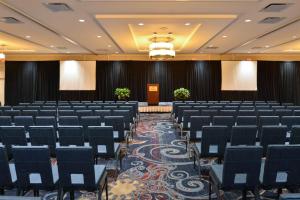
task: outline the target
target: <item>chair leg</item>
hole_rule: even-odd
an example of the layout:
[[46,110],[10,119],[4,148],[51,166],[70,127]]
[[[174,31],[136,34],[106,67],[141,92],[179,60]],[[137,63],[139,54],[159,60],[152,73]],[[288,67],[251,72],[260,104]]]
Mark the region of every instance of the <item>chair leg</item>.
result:
[[4,195],[4,188],[0,188],[0,194],[3,195]]
[[70,191],[69,192],[70,196],[70,200],[74,200],[75,199],[74,196],[74,191],[72,190]]
[[119,155],[119,159],[120,171],[122,168],[122,157],[123,156]]
[[212,186],[211,181],[211,177],[209,177],[209,200],[211,200],[211,199],[212,187],[211,189]]
[[245,200],[247,199],[247,190],[243,190],[242,193],[242,199]]
[[107,178],[106,176],[105,184],[106,184],[105,188],[106,192],[106,200],[108,200],[108,183]]
[[63,190],[60,188],[58,188],[57,195],[57,200],[62,200],[63,198],[62,199],[63,194]]
[[102,198],[102,193],[100,188],[98,191],[98,198],[96,199],[101,200]]
[[196,159],[195,152],[193,152],[193,156],[194,164],[194,168],[196,168]]

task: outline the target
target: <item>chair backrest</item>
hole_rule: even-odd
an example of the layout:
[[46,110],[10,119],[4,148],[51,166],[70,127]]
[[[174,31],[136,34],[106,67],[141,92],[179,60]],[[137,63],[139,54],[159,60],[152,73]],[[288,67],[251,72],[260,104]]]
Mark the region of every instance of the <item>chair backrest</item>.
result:
[[237,110],[220,110],[218,115],[221,116],[233,116],[234,118],[235,119],[238,113]]
[[292,144],[300,144],[300,125],[296,125],[298,126],[293,126],[291,130],[290,141],[289,143]]
[[75,111],[80,110],[86,110],[87,108],[87,106],[83,105],[75,105],[77,106],[73,106],[73,108]]
[[229,142],[231,135],[231,129],[234,124],[235,124],[235,120],[234,116],[214,116],[213,119],[213,125],[216,125],[227,126],[226,135],[227,135],[227,139]]
[[43,110],[40,110],[38,115],[41,116],[54,116],[54,118],[57,114],[57,111],[53,109],[45,110],[47,109]]
[[206,157],[212,156],[221,158],[223,157],[226,145],[227,137],[227,126],[203,126],[202,132],[201,147],[201,156]]
[[[95,179],[94,160],[94,156],[93,152],[92,147],[59,147],[56,152],[57,156],[58,169],[59,175],[59,182],[61,187],[66,188],[71,188],[75,185],[76,186],[81,186],[87,188],[91,187],[91,188],[95,186]],[[75,178],[79,176],[78,180],[82,178],[82,181],[76,182]]]
[[125,139],[124,134],[124,121],[123,116],[105,116],[104,119],[105,126],[112,126],[114,130],[118,132],[118,137],[120,141],[123,141]]
[[257,116],[273,116],[274,115],[274,111],[272,109],[266,110],[268,109],[264,110],[257,110]]
[[35,124],[38,126],[53,126],[56,130],[57,126],[57,122],[55,117],[53,116],[38,116],[37,115]]
[[102,108],[102,106],[96,105],[91,105],[87,107],[89,108],[88,109],[93,111],[97,110],[101,110]]
[[58,116],[75,116],[75,114],[74,110],[58,110]]
[[258,122],[258,136],[260,139],[262,128],[262,126],[269,125],[279,125],[280,121],[280,120],[279,116],[261,116],[257,119],[259,119]]
[[113,110],[112,113],[113,116],[122,116],[124,121],[125,129],[128,130],[130,129],[130,123],[132,122],[130,118],[131,114],[130,116],[130,111],[128,110]]
[[29,133],[31,145],[35,146],[39,146],[48,145],[51,155],[54,156],[55,154],[55,150],[57,137],[56,136],[56,132],[53,126],[30,126],[29,129]]
[[93,111],[91,110],[76,110],[75,113],[78,117],[85,116],[93,116]]
[[259,183],[259,179],[261,164],[262,148],[258,146],[249,146],[245,147],[245,146],[241,147],[235,146],[237,147],[227,147],[225,151],[223,173],[222,179],[223,179],[222,183],[222,187],[226,189],[226,188],[230,189],[234,188],[235,189],[251,189],[256,187]]
[[115,157],[114,144],[113,127],[109,126],[89,126],[88,129],[89,142],[93,149],[94,155],[98,155],[102,157],[109,158],[113,158]]
[[111,116],[112,114],[110,113],[113,113],[109,110],[95,110],[94,113],[95,116],[100,116],[102,121],[100,122],[104,122],[104,117],[107,116]]
[[236,120],[236,124],[239,125],[255,125],[256,127],[257,123],[257,117],[255,116],[237,116]]
[[191,125],[190,120],[191,116],[199,116],[200,114],[201,113],[197,110],[184,110],[183,113],[183,129],[189,129]]
[[282,116],[281,120],[281,124],[284,125],[286,125],[287,126],[289,131],[293,128],[291,127],[295,125],[300,125],[300,116]]
[[48,147],[42,146],[37,147],[23,146],[13,146],[12,150],[15,164],[16,172],[18,179],[18,186],[23,189],[30,187],[35,187],[39,189],[47,189],[54,188],[54,183],[52,170],[50,158],[50,152]]
[[288,186],[294,187],[300,185],[300,156],[299,158],[300,152],[300,145],[270,145],[268,148],[266,158],[264,165],[263,176],[262,184],[266,187],[277,188],[290,187]]
[[292,116],[293,114],[293,110],[289,109],[276,109],[275,111],[275,115],[282,117],[283,116]]
[[9,167],[9,164],[7,156],[6,149],[4,146],[0,145],[0,175],[1,173],[0,180],[0,188],[4,188],[6,186],[12,186],[13,181],[11,175]]
[[14,122],[16,126],[24,126],[26,131],[27,130],[28,130],[29,125],[30,126],[33,126],[34,125],[34,121],[32,116],[15,116],[14,118]]
[[79,125],[79,121],[78,116],[60,116],[58,119],[60,127],[61,126],[77,126]]
[[264,149],[264,155],[266,155],[268,145],[275,144],[285,144],[286,140],[287,127],[286,126],[270,125],[265,125],[267,126],[262,126],[262,131],[260,139],[260,144]]
[[5,116],[9,116],[13,118],[15,116],[20,116],[21,115],[21,111],[17,110],[4,110],[2,115]]
[[183,118],[183,111],[186,110],[191,110],[192,108],[192,106],[186,105],[184,106],[180,106],[176,109],[178,110],[177,113],[177,122],[180,123],[182,122]]
[[238,116],[255,116],[256,118],[256,111],[254,110],[240,110],[239,109]]
[[25,134],[25,130],[23,126],[1,126],[0,129],[0,134],[3,145],[5,145],[7,150],[7,154],[9,159],[12,157],[11,150],[11,146],[13,145],[26,146],[27,144],[26,136]]
[[210,116],[212,121],[213,116],[217,116],[218,114],[218,110],[211,110],[205,109],[204,111],[204,108],[201,112],[201,116]]
[[237,126],[233,126],[231,132],[231,139],[230,143],[232,146],[239,145],[255,145],[256,141],[257,130],[257,126],[251,125],[241,125]]
[[190,138],[191,140],[195,140],[197,137],[197,133],[201,133],[202,131],[203,126],[209,126],[211,121],[211,117],[209,116],[191,116],[190,119],[190,125],[191,123],[190,130]]
[[72,145],[83,146],[84,144],[84,139],[83,130],[82,126],[59,126],[58,128],[59,138],[59,142],[61,146],[67,146]]
[[0,116],[0,126],[11,126],[12,124],[12,120],[10,116]]
[[82,116],[80,119],[82,127],[83,125],[84,139],[86,141],[88,141],[88,127],[91,126],[101,126],[101,117],[99,116]]
[[23,110],[22,113],[23,116],[29,116],[36,117],[38,115],[39,111],[37,110]]

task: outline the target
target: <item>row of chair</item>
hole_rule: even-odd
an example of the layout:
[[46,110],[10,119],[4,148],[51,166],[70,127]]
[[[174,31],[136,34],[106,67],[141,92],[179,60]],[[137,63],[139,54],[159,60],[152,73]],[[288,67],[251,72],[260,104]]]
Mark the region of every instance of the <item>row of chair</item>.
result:
[[29,146],[12,146],[12,152],[14,159],[14,163],[9,163],[5,153],[6,149],[2,146],[0,146],[0,170],[1,174],[0,183],[1,192],[4,193],[4,189],[13,187],[17,188],[17,195],[24,195],[28,190],[33,190],[35,196],[39,196],[39,190],[43,190],[52,191],[56,189],[58,190],[57,199],[61,200],[66,192],[70,192],[70,199],[74,200],[74,191],[79,190],[98,191],[98,199],[101,199],[102,193],[106,189],[106,199],[108,199],[108,194],[107,173],[105,165],[100,165],[94,164],[94,155],[92,147],[60,147],[56,149],[57,163],[52,163],[50,156],[50,151],[48,147],[42,146],[29,147]]
[[224,164],[213,164],[209,171],[210,182],[209,189],[209,199],[211,199],[212,191],[216,192],[218,199],[221,199],[220,189],[225,190],[241,190],[243,195],[243,199],[246,199],[248,190],[253,191],[256,198],[259,196],[258,190],[262,188],[267,190],[272,189],[277,189],[278,193],[278,198],[283,188],[287,188],[293,191],[300,186],[300,156],[299,158],[300,150],[300,145],[269,145],[267,151],[266,158],[262,160],[263,152],[263,148],[256,146],[243,146],[227,147],[225,151]]

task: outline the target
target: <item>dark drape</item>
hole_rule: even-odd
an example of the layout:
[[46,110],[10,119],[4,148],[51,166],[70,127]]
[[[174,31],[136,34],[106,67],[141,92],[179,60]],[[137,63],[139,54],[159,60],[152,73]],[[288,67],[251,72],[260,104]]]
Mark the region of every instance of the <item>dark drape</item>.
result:
[[159,62],[139,61],[97,61],[97,66],[96,70],[97,76],[97,98],[102,99],[111,100],[115,99],[113,92],[114,89],[118,87],[128,87],[132,92],[131,98],[140,101],[146,101],[146,89],[147,83],[158,83],[160,86],[160,101],[173,101],[173,90],[177,88],[184,87],[190,89],[192,95],[191,99],[200,100],[200,99],[211,100],[218,100],[220,96],[219,94],[221,83],[221,65],[220,61],[181,61],[171,62],[163,61]]
[[273,61],[258,61],[258,96],[260,100],[276,100],[282,102],[291,102],[300,105],[300,62],[291,62],[279,61],[281,62]]
[[37,100],[56,100],[57,98],[59,86],[59,61],[42,61],[36,62],[10,61],[5,63],[5,104],[10,105],[15,105],[21,102],[31,102]]

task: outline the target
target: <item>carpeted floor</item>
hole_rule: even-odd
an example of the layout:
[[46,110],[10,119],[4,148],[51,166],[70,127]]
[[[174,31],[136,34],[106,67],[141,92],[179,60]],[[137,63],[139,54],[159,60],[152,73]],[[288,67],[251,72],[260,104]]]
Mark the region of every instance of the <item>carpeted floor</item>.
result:
[[[170,114],[142,114],[140,122],[134,137],[134,141],[131,142],[129,151],[123,160],[123,168],[116,179],[112,176],[114,174],[111,170],[109,181],[109,199],[112,200],[175,200],[173,199],[182,200],[195,200],[208,199],[208,181],[204,179],[199,178],[197,169],[194,169],[192,159],[189,158],[185,148],[185,143],[181,140],[179,135],[176,131],[170,119]],[[95,193],[90,193],[81,191],[76,193],[76,199],[86,200],[87,199],[97,199]],[[224,194],[224,199],[239,199],[240,195],[236,192],[230,192]],[[56,192],[43,193],[43,199],[48,200],[56,199]],[[214,160],[207,160],[202,162],[203,165],[209,165]],[[112,161],[105,162],[109,168],[113,165]],[[29,193],[25,196],[33,195]],[[64,199],[68,199],[67,195]]]

